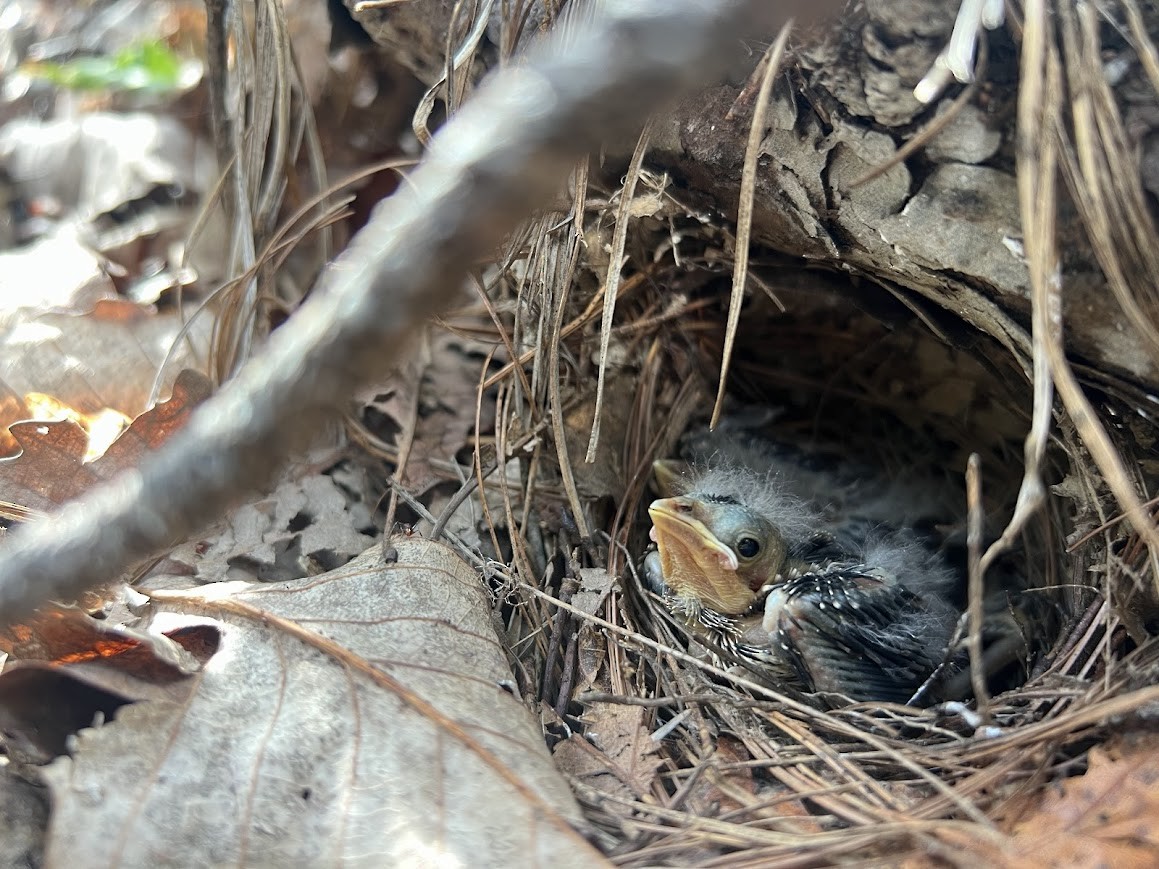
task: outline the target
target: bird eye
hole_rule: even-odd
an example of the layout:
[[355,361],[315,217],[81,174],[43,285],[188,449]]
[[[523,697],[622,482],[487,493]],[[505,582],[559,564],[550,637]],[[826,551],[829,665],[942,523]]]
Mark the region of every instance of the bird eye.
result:
[[738,542],[737,547],[737,551],[740,556],[747,559],[754,557],[760,552],[761,547],[759,541],[751,537],[743,537]]

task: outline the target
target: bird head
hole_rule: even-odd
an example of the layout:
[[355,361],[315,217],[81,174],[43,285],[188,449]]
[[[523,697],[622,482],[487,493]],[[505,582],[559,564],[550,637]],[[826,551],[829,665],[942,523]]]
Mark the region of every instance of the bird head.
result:
[[677,597],[694,600],[700,605],[724,614],[742,613],[749,609],[762,586],[773,581],[785,563],[787,546],[783,536],[771,522],[733,496],[693,493],[658,499],[651,504],[649,512],[653,525],[650,536],[657,545],[664,580]]

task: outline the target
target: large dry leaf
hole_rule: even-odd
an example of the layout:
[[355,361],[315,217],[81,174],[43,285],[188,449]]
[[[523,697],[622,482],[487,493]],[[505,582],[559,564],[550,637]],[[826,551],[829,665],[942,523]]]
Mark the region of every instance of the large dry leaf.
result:
[[191,622],[212,623],[221,633],[220,647],[198,675],[186,702],[153,700],[122,707],[113,723],[81,732],[72,756],[59,758],[46,770],[54,803],[46,862],[57,866],[83,853],[87,865],[247,865],[270,866],[312,865],[594,865],[600,858],[570,826],[580,815],[567,787],[551,765],[540,734],[521,702],[508,692],[512,677],[493,629],[488,597],[472,569],[443,545],[413,537],[392,540],[398,560],[386,563],[378,546],[339,570],[314,578],[274,584],[217,583],[198,592],[156,593],[155,631]]

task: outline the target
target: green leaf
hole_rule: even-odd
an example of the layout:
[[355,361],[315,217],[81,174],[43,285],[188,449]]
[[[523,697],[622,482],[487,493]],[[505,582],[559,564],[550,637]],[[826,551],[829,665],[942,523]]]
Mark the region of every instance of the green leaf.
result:
[[128,47],[113,55],[82,57],[63,62],[44,61],[25,65],[24,71],[32,77],[43,79],[68,90],[164,93],[179,90],[183,84],[184,61],[161,40],[152,40]]

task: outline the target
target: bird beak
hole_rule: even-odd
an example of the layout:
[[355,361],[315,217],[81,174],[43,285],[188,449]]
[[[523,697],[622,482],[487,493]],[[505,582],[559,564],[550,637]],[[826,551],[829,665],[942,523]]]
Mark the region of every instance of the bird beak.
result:
[[650,536],[657,543],[664,580],[679,597],[695,598],[701,605],[725,614],[746,612],[756,596],[737,574],[738,560],[732,549],[719,541],[706,525],[693,515],[693,508],[685,498],[675,497],[655,500],[648,509],[653,526]]

